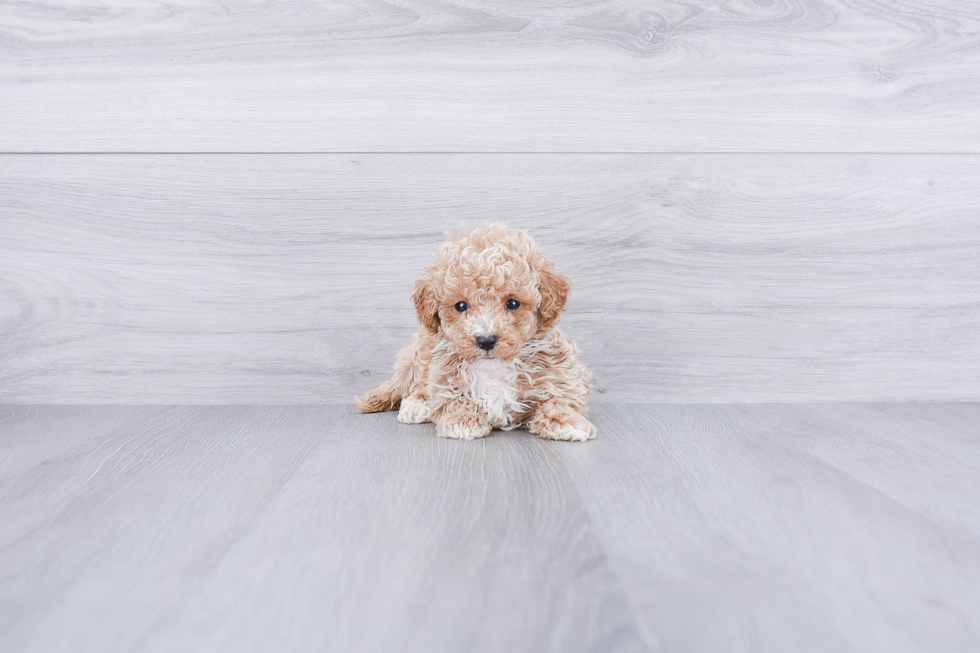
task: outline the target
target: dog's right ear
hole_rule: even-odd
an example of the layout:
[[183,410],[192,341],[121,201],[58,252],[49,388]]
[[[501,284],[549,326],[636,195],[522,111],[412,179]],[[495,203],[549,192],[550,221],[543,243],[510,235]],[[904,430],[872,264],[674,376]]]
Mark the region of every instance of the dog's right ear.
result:
[[415,305],[419,322],[424,327],[432,334],[437,334],[440,323],[438,315],[438,305],[435,294],[432,290],[429,282],[424,279],[418,279],[414,285],[414,292],[412,298]]

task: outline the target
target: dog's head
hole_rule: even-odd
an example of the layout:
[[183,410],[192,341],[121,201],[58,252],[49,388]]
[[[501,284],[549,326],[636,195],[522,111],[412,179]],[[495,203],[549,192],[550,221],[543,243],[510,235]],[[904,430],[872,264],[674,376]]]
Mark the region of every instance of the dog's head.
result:
[[553,266],[536,247],[532,238],[524,232],[503,225],[484,225],[449,236],[450,240],[437,250],[434,262],[416,284],[413,298],[420,323],[433,334],[443,333],[459,356],[466,360],[512,360],[527,340],[557,323],[570,291],[570,280],[555,271]]

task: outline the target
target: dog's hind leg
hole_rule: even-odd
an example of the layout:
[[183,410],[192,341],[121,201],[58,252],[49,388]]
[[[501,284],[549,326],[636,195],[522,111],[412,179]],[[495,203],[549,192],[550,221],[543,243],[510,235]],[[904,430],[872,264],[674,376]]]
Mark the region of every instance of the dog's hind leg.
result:
[[403,395],[400,385],[394,378],[383,383],[377,388],[366,393],[355,400],[356,405],[362,413],[370,413],[396,410],[399,406]]
[[429,363],[432,347],[431,336],[421,332],[412,343],[399,352],[395,367],[395,374],[393,378],[383,383],[375,389],[356,399],[355,403],[362,412],[368,413],[397,410],[404,399],[414,406],[410,410],[412,417],[403,419],[400,412],[400,421],[407,423],[420,423],[428,420],[425,404],[427,393]]

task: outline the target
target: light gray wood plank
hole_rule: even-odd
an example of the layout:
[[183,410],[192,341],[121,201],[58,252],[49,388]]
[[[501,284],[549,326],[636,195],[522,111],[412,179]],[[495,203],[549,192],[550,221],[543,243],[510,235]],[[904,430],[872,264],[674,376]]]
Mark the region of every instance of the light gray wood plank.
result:
[[593,524],[643,626],[664,650],[707,651],[975,651],[980,644],[980,525],[975,505],[980,475],[968,472],[980,463],[980,438],[975,428],[979,406],[742,405],[738,406],[600,406],[593,411],[600,438],[581,447],[553,448],[554,456],[566,464],[593,519]]
[[980,152],[980,80],[980,6],[969,0],[846,2],[834,0],[639,3],[623,0],[551,4],[465,0],[450,2],[285,2],[274,5],[185,1],[57,7],[44,3],[0,3],[0,151],[642,151],[823,151]]
[[[330,433],[328,422],[321,425],[315,409],[294,411],[291,421],[259,408],[215,408],[201,409],[153,409],[76,446],[0,481],[0,548],[0,649],[7,651],[132,650],[145,629],[180,606],[186,596],[248,528],[313,446]],[[121,411],[118,407],[89,407],[75,422],[76,429],[88,429],[87,423]],[[52,428],[67,428],[52,421]],[[0,433],[0,448],[7,437]]]
[[[391,414],[360,416],[351,407],[9,407],[0,415],[0,459],[29,427],[39,434],[35,462],[0,480],[0,646],[4,651],[425,650],[530,650],[974,651],[980,643],[980,522],[975,507],[980,440],[975,430],[978,404],[598,406],[593,411],[600,439],[573,445],[541,441],[520,430],[473,443],[434,438],[431,425],[399,426]],[[52,449],[56,434],[101,430],[103,434]]]
[[2,406],[0,410],[0,427],[2,454],[0,458],[0,481],[46,460],[55,459],[79,447],[83,443],[94,439],[103,440],[107,432],[126,427],[131,420],[150,413],[158,413],[166,408],[116,407],[111,410],[92,411],[84,407],[59,406],[31,407]]
[[447,229],[492,219],[527,228],[576,286],[563,322],[595,374],[595,402],[698,402],[828,400],[980,400],[980,208],[979,156],[771,155],[500,155],[40,156],[0,156],[0,403],[343,403],[387,377],[396,352],[416,331],[409,290]]
[[[980,421],[980,404],[970,403],[946,404],[917,404],[770,406],[763,411],[755,407],[736,408],[732,411],[742,419],[751,419],[752,426],[776,438],[781,444],[833,466],[867,485],[951,530],[965,528],[980,537]],[[787,425],[798,422],[810,425],[807,429],[787,429]]]
[[[524,434],[503,434],[475,443],[434,438],[431,425],[405,427],[388,415],[361,416],[352,408],[207,407],[148,411],[127,421],[126,429],[106,430],[104,441],[54,456],[0,482],[0,647],[5,651],[269,651],[647,651],[616,578],[611,573],[567,474],[548,452],[552,444]],[[89,407],[75,414],[78,427],[126,409]],[[39,410],[58,414],[47,423],[61,430],[63,408]],[[30,511],[32,524],[15,517]]]

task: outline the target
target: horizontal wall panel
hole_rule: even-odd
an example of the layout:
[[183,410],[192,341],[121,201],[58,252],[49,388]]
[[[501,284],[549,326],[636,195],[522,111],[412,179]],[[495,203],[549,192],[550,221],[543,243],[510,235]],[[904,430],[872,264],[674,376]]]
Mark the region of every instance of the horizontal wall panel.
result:
[[660,155],[0,155],[0,403],[342,403],[385,379],[396,352],[416,331],[410,289],[446,230],[491,219],[526,228],[576,286],[563,322],[595,373],[596,401],[649,402],[980,400],[980,155]]
[[539,3],[470,1],[389,3],[368,0],[361,2],[208,3],[199,1],[55,8],[45,3],[4,3],[0,9],[0,151],[13,152],[416,152],[509,151],[698,152],[780,151],[837,152],[980,152],[980,5],[973,1],[879,2],[796,1],[671,2],[589,1],[546,6]]

